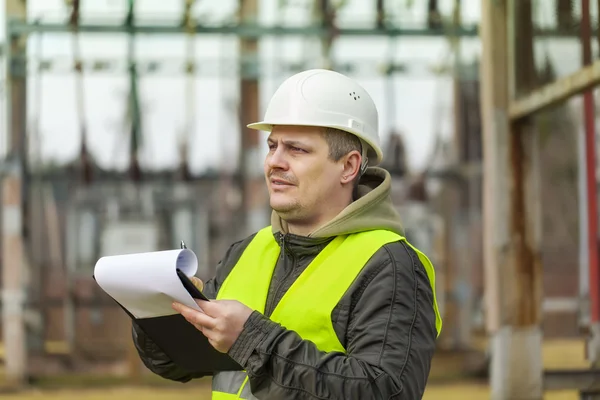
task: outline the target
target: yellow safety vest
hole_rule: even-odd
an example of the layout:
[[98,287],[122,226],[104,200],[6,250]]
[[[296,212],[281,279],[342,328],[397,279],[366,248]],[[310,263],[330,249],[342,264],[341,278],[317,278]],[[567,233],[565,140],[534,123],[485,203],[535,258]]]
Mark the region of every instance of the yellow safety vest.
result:
[[[334,330],[331,318],[331,313],[373,254],[385,244],[406,239],[395,233],[384,230],[373,230],[348,235],[338,236],[327,245],[306,268],[284,295],[272,313],[270,319],[297,333],[304,339],[314,342],[320,351],[346,353]],[[239,260],[223,283],[217,295],[217,299],[235,299],[254,310],[264,313],[270,282],[281,250],[274,238],[269,226],[259,231],[245,250]],[[228,371],[215,374],[212,384],[212,398],[216,400],[243,399],[254,399],[247,384],[248,376],[244,371]],[[435,298],[435,273],[432,265],[426,256],[413,247],[425,268],[433,289],[437,333],[441,331],[442,323]]]

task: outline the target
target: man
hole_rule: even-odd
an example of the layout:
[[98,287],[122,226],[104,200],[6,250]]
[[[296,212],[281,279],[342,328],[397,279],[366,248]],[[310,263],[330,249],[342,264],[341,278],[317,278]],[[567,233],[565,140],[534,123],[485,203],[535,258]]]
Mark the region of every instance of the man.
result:
[[[383,159],[378,137],[378,118],[375,104],[365,90],[354,81],[336,72],[325,70],[309,70],[292,76],[279,87],[270,102],[263,122],[248,126],[270,132],[264,170],[273,213],[270,226],[231,246],[217,268],[216,277],[204,284],[203,292],[215,301],[198,301],[203,313],[176,303],[172,306],[206,336],[217,350],[227,353],[244,368],[244,372],[220,372],[213,377],[213,399],[420,399],[424,391],[441,323],[434,294],[434,271],[428,259],[405,240],[399,218],[390,201],[390,174],[375,166]],[[184,382],[197,377],[178,368],[134,325],[134,339],[141,358],[149,369],[167,379]]]

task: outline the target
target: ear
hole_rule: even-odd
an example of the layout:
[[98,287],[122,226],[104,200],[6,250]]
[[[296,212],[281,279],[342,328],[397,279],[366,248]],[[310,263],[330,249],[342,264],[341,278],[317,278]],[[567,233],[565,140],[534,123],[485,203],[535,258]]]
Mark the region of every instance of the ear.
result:
[[352,151],[342,158],[342,168],[343,168],[340,183],[345,184],[353,182],[360,170],[361,163],[362,159],[361,154],[357,151]]

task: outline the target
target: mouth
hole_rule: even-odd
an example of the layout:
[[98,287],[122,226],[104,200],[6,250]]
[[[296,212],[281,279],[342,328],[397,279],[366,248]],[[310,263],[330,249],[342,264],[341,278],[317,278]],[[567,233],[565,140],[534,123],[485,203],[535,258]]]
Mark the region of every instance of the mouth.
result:
[[279,179],[271,179],[271,184],[274,186],[293,186],[293,184],[289,182]]

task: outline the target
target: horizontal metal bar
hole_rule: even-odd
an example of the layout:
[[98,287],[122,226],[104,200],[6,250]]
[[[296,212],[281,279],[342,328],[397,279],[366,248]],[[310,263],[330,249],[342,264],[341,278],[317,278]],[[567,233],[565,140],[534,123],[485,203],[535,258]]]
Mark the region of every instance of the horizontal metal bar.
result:
[[[440,169],[435,169],[426,171],[426,176],[428,177],[446,180],[464,181],[465,180],[474,177],[481,177],[483,173],[483,167],[481,161],[473,161],[469,162],[465,162],[448,166]],[[477,77],[473,76],[464,75],[462,76],[468,79],[474,79]]]
[[545,313],[559,313],[578,312],[581,306],[579,298],[575,297],[552,297],[543,299],[542,308]]
[[548,370],[544,371],[544,390],[550,391],[567,390],[590,391],[595,391],[600,390],[600,370],[595,370],[591,369],[589,370]]
[[[239,74],[245,77],[261,77],[267,70],[281,74],[285,74],[318,67],[318,63],[310,61],[287,61],[271,59],[267,63],[254,57],[247,60],[237,60],[233,58],[193,59],[195,73],[198,77],[215,76],[225,77]],[[417,61],[404,63],[398,62],[391,65],[375,58],[358,58],[351,62],[333,61],[333,68],[338,71],[356,76],[383,76],[390,67],[396,75],[425,76],[425,77],[447,75],[451,73],[450,69],[431,63]],[[38,73],[46,75],[71,74],[75,71],[76,63],[72,58],[48,58],[40,60],[33,56],[13,56],[13,62],[11,66],[11,75],[16,76],[23,76],[27,73],[32,74]],[[187,74],[188,61],[182,58],[176,59],[164,59],[136,59],[133,63],[138,75],[154,75],[183,76]],[[129,61],[121,59],[89,59],[81,60],[79,65],[86,74],[101,74],[130,73]],[[476,72],[462,69],[461,76],[466,79],[474,79]]]
[[[409,36],[432,37],[455,35],[470,37],[476,37],[478,33],[477,25],[464,26],[458,29],[450,28],[443,28],[439,29],[396,27],[377,28],[373,27],[355,28],[336,28],[333,32],[326,27],[318,25],[309,25],[297,27],[263,26],[252,24],[234,24],[230,25],[218,25],[214,26],[198,25],[193,29],[196,34],[233,35],[248,38],[257,38],[263,36],[325,36],[333,34],[348,36]],[[123,24],[86,23],[78,26],[78,33],[125,33],[165,35],[170,34],[188,34],[187,28],[181,25],[167,24],[138,24],[131,26]],[[37,23],[14,20],[7,21],[9,32],[13,34],[26,34],[38,32],[51,33],[72,33],[73,27],[66,23]]]
[[513,100],[509,107],[509,116],[511,120],[517,120],[531,115],[542,110],[562,102],[573,96],[592,88],[600,83],[600,59],[592,64],[583,68],[572,74],[558,79],[554,82],[547,84],[540,88],[535,90],[519,99]]
[[[328,27],[314,24],[294,27],[268,26],[253,24],[237,24],[203,25],[198,22],[192,31],[197,34],[232,35],[248,38],[256,38],[264,36],[328,36],[332,34],[340,36],[382,36],[445,37],[453,35],[463,37],[477,37],[479,33],[477,24],[464,25],[458,28],[448,27],[433,29],[425,27],[391,26],[380,28],[373,26],[355,27],[351,28],[340,26],[330,29]],[[87,22],[78,25],[78,33],[108,33],[153,34],[162,35],[171,34],[189,34],[188,29],[183,25],[170,22],[138,23],[132,26],[122,23],[108,23],[105,21]],[[6,22],[10,34],[49,33],[70,33],[74,31],[68,21],[36,22],[11,19]],[[569,38],[578,37],[578,32],[569,32],[536,28],[533,36],[540,37]]]

